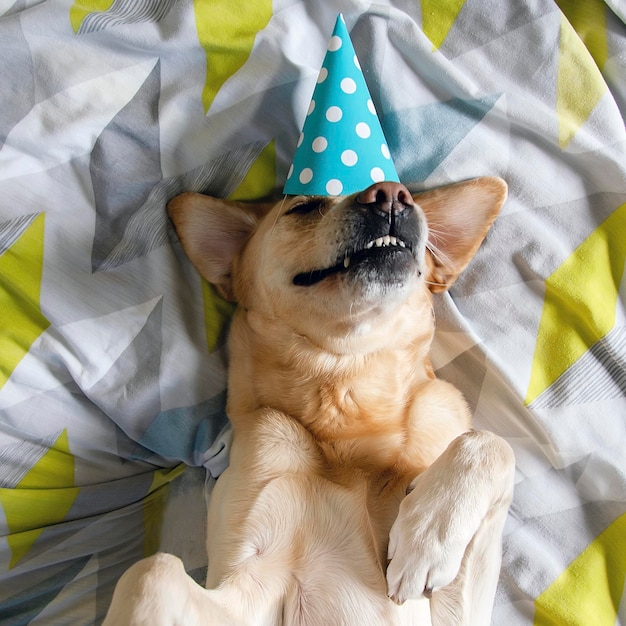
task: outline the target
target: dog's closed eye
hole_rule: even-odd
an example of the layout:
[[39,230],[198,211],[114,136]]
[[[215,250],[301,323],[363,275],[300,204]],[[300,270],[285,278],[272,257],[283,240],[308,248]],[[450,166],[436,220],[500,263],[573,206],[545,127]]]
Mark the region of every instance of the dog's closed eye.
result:
[[321,210],[324,206],[323,200],[319,199],[310,199],[298,203],[289,209],[285,214],[288,215],[296,214],[301,215],[306,215],[311,213],[317,210]]

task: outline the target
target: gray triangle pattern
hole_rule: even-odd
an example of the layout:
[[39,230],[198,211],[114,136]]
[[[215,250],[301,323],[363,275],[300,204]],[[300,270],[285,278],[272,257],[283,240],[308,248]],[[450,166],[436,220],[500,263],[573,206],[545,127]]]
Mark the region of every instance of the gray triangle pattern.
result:
[[59,431],[49,436],[40,442],[33,442],[25,440],[0,448],[0,488],[15,488],[24,477],[43,456],[47,453],[62,431]]
[[166,16],[178,0],[115,0],[107,11],[94,11],[85,17],[78,31],[79,35],[94,33],[124,24],[131,24],[143,22],[159,22]]
[[[513,598],[523,596],[535,597],[550,585],[562,571],[564,563],[570,563],[588,546],[589,536],[596,537],[624,512],[624,503],[613,500],[602,500],[586,501],[585,492],[576,485],[587,464],[593,462],[593,457],[590,455],[560,470],[553,469],[525,478],[516,484],[514,500],[509,514],[512,520],[514,529],[505,536],[503,548],[503,565],[505,570],[518,570],[516,579],[508,578],[500,580],[500,593]],[[532,560],[521,560],[521,555],[534,555]],[[537,545],[541,546],[541,551],[537,552]],[[494,624],[505,623],[495,620]]]
[[626,358],[626,326],[615,328],[595,344],[547,389],[530,404],[531,409],[544,409],[602,401],[626,396]]
[[[81,488],[63,522],[45,527],[28,552],[21,558],[20,563],[25,564],[31,561],[37,562],[46,552],[71,540],[77,532],[90,532],[84,530],[84,520],[88,519],[94,522],[101,519],[111,511],[122,510],[126,507],[133,508],[146,494],[150,486],[153,477],[150,471],[123,478],[124,489],[120,489],[118,484],[112,481],[89,485],[88,489]],[[90,545],[95,552],[98,548],[105,549],[111,538],[103,538],[101,547],[92,539]]]
[[436,371],[436,375],[440,378],[449,382],[462,391],[473,415],[479,402],[480,393],[486,372],[486,357],[479,345],[475,345],[459,355],[450,362]]
[[[519,29],[539,21],[546,15],[559,10],[555,3],[542,0],[531,4],[519,3],[499,3],[496,11],[492,10],[492,5],[485,3],[471,3],[471,10],[465,10],[461,9],[440,49],[450,58],[454,58],[469,51],[486,45],[503,36],[503,33],[514,33]],[[532,68],[536,68],[535,63],[528,63]]]
[[1,84],[3,102],[0,108],[0,150],[1,150],[11,129],[18,122],[31,110],[35,103],[35,87],[32,80],[24,80],[32,75],[34,66],[30,49],[24,36],[20,22],[19,12],[23,9],[24,2],[17,2],[12,9],[16,14],[2,17],[3,31],[0,47],[10,50],[11,61],[2,63]]
[[267,143],[262,140],[242,146],[216,158],[182,175],[162,180],[151,189],[145,201],[128,219],[122,236],[108,254],[93,265],[93,271],[107,271],[134,260],[167,243],[173,232],[164,207],[170,199],[183,191],[197,191],[220,197],[226,197],[234,191]]
[[12,220],[0,223],[0,255],[10,248],[32,223],[40,213],[32,213],[34,214],[24,215]]
[[52,602],[68,583],[75,579],[91,557],[91,553],[75,559],[62,560],[56,563],[30,571],[26,574],[30,584],[16,584],[20,581],[12,581],[12,587],[5,584],[2,595],[2,624],[28,624]]
[[[160,299],[149,315],[144,326],[104,376],[90,388],[83,391],[87,396],[116,423],[130,424],[136,433],[126,433],[132,438],[137,433],[142,433],[161,408],[160,395],[160,373],[162,342],[162,313],[163,301]],[[129,422],[128,415],[133,415],[133,420]]]
[[[97,269],[123,237],[130,220],[143,205],[151,190],[162,178],[160,162],[160,142],[158,112],[158,105],[161,82],[160,77],[160,62],[158,62],[135,96],[113,119],[100,135],[91,153],[90,170],[96,206],[96,223],[92,254],[92,270]],[[138,128],[137,119],[145,120]],[[128,167],[129,162],[133,162],[133,168]]]

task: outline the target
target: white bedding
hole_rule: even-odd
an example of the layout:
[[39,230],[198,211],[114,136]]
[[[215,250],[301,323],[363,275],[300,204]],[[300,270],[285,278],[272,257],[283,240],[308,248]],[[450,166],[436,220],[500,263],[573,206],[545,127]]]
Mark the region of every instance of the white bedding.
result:
[[[474,411],[476,424],[505,436],[517,455],[517,488],[505,532],[503,568],[493,618],[495,626],[626,624],[626,335],[624,263],[626,259],[626,5],[623,0],[468,0],[361,2],[357,0],[248,0],[241,2],[150,0],[0,0],[0,624],[92,624],[102,620],[115,580],[130,563],[162,545],[185,556],[190,572],[202,578],[204,472],[216,477],[226,465],[229,437],[224,409],[225,363],[224,336],[231,308],[215,297],[187,260],[166,218],[165,202],[184,189],[250,200],[282,188],[336,13],[343,12],[401,179],[414,190],[481,175],[500,175],[509,183],[510,197],[474,262],[449,294],[437,298],[438,330],[433,353],[438,374],[461,387]],[[168,490],[185,466],[195,466]]]

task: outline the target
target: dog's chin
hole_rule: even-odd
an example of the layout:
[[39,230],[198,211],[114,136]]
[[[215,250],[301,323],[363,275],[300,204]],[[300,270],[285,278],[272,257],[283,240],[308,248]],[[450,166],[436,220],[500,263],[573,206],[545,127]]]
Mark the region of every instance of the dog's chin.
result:
[[418,265],[413,255],[409,252],[392,250],[383,254],[383,259],[369,257],[364,259],[348,269],[345,279],[355,289],[361,289],[366,293],[379,293],[383,295],[404,291],[408,285],[412,285],[415,278],[420,275]]
[[[413,254],[408,252],[376,255],[353,262],[347,267],[330,266],[332,271],[321,270],[323,276],[307,276],[306,285],[290,286],[288,297],[274,299],[280,305],[287,304],[297,320],[290,325],[301,336],[307,338],[315,345],[333,354],[351,355],[369,353],[387,345],[404,326],[403,313],[413,309],[405,308],[416,294],[421,294],[424,287],[420,274],[420,267]],[[297,285],[302,279],[292,281]]]

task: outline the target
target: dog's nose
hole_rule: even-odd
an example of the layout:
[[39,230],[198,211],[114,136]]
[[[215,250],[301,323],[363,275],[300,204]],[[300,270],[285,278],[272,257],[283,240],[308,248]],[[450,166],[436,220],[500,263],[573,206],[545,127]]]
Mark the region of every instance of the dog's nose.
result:
[[360,204],[369,206],[376,211],[381,211],[387,214],[399,215],[408,208],[414,206],[412,195],[405,186],[400,183],[394,182],[387,181],[376,183],[367,188],[356,197],[356,201]]

